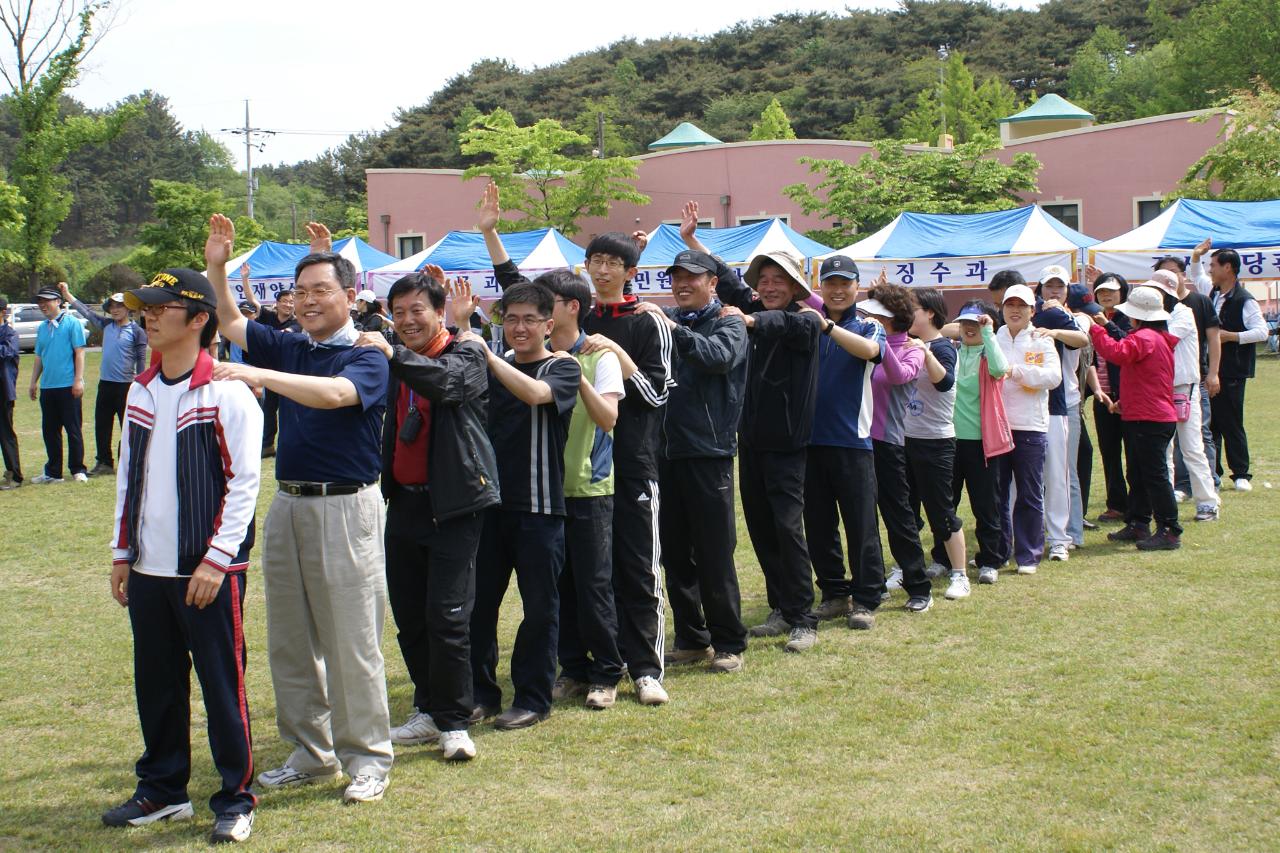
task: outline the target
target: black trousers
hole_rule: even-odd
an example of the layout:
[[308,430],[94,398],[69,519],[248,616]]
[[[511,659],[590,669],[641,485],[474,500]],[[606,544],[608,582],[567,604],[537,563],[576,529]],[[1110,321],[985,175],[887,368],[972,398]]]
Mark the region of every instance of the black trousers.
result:
[[392,495],[388,504],[384,542],[388,596],[398,632],[396,637],[414,688],[414,707],[428,714],[442,731],[465,730],[473,707],[470,640],[470,623],[476,595],[475,559],[484,520],[479,512],[433,524],[429,495],[399,490]]
[[910,596],[930,596],[931,584],[925,572],[924,556],[914,511],[910,501],[910,491],[905,447],[877,440],[872,440],[877,489],[877,504],[888,535],[889,549],[903,574],[902,585]]
[[957,515],[953,494],[954,488],[955,438],[916,438],[906,437],[904,445],[913,516],[919,520],[919,509],[922,505],[933,539],[931,560],[952,570],[945,545],[954,533],[964,529]]
[[10,401],[0,401],[0,452],[3,458],[4,470],[12,473],[14,481],[22,482],[21,463],[16,431],[14,424],[15,401]]
[[67,432],[67,463],[71,474],[85,473],[81,399],[73,397],[71,387],[40,390],[40,400],[42,419],[42,429],[47,455],[45,475],[55,478],[63,478],[63,453],[62,432]]
[[768,602],[771,609],[776,609],[792,627],[816,628],[817,620],[812,610],[813,592],[811,569],[803,522],[805,498],[806,449],[786,452],[761,451],[744,448],[739,457],[740,492],[745,523],[765,579]]
[[971,511],[975,519],[975,538],[979,547],[975,556],[978,567],[1000,568],[1008,561],[1009,554],[1003,543],[1003,526],[998,493],[998,458],[987,461],[984,456],[983,442],[979,439],[957,439],[954,469],[955,487],[953,495],[959,496],[962,486],[967,487]]
[[660,569],[661,549],[659,533],[660,489],[657,481],[640,478],[615,476],[613,527],[613,586],[618,625],[619,648],[632,680],[647,676],[661,680],[664,674],[665,634],[665,608]]
[[[1127,514],[1128,506],[1128,494],[1123,457],[1123,423],[1119,414],[1110,412],[1107,407],[1095,400],[1093,404],[1099,451],[1102,457],[1107,509]],[[1082,478],[1082,492],[1085,486]]]
[[1081,506],[1082,518],[1088,519],[1089,497],[1091,488],[1094,448],[1087,427],[1087,420],[1085,416],[1085,409],[1081,405],[1078,415],[1080,417],[1078,450],[1076,463],[1081,495]]
[[[809,555],[823,601],[851,596],[860,604],[873,610],[879,606],[886,582],[876,506],[877,481],[872,451],[845,447],[810,446],[807,451],[807,468],[804,486],[804,523]],[[845,554],[841,546],[839,523],[844,524],[849,564],[849,577],[845,577]]]
[[262,447],[266,448],[274,445],[278,429],[279,395],[271,390],[264,390],[261,400],[264,416]]
[[1248,443],[1244,425],[1245,379],[1225,379],[1221,380],[1220,392],[1211,398],[1212,430],[1215,447],[1215,461],[1217,474],[1223,476],[1222,455],[1224,447],[1232,479],[1251,479]]
[[474,701],[485,706],[499,707],[502,697],[496,674],[498,656],[497,627],[499,610],[514,570],[523,607],[523,615],[511,653],[511,677],[514,689],[512,706],[537,713],[547,713],[551,706],[551,691],[555,678],[559,609],[558,579],[564,560],[564,517],[493,508],[484,512],[483,530],[476,558],[476,599],[471,620],[471,664]]
[[137,703],[145,750],[135,767],[139,782],[134,795],[166,806],[188,801],[187,786],[190,776],[190,673],[193,663],[204,699],[212,758],[223,784],[209,801],[215,815],[246,813],[254,809],[252,741],[245,685],[246,652],[242,627],[245,580],[243,573],[227,573],[213,602],[202,609],[184,604],[190,578],[163,578],[131,571],[128,584],[128,608],[134,639],[134,668]]
[[95,427],[96,459],[99,464],[113,466],[113,432],[116,423],[123,424],[123,420],[130,383],[114,382],[102,380],[98,385],[97,396],[95,404]]
[[734,558],[736,535],[733,458],[687,458],[661,461],[659,474],[663,498],[660,514],[660,533],[667,588],[675,624],[675,644],[677,649],[701,649],[710,646],[718,652],[741,654],[747,647],[747,633],[741,619],[741,599]]
[[559,598],[560,604],[558,654],[562,675],[592,685],[616,685],[621,678],[623,664],[618,645],[618,623],[613,589],[612,534],[614,507],[613,496],[566,498],[565,541],[565,564],[559,579]]
[[1171,422],[1127,421],[1124,425],[1125,454],[1128,467],[1129,507],[1126,521],[1131,524],[1148,525],[1154,515],[1157,526],[1178,534],[1182,532],[1167,463],[1167,450],[1176,430],[1176,424]]

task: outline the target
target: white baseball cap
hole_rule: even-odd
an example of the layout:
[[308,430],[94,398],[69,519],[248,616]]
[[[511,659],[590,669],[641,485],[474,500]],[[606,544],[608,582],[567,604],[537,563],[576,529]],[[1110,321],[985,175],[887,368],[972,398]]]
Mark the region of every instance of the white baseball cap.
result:
[[1164,309],[1163,295],[1159,289],[1149,286],[1140,286],[1133,289],[1130,293],[1127,301],[1117,306],[1117,309],[1128,316],[1139,320],[1150,321],[1168,320],[1171,315]]
[[1173,296],[1177,297],[1178,285],[1178,279],[1176,275],[1170,271],[1161,269],[1153,272],[1148,281],[1148,285],[1156,287]]
[[868,315],[886,318],[892,318],[893,314],[879,301],[873,298],[869,298],[855,303],[855,309]]
[[1063,284],[1069,284],[1071,280],[1071,276],[1068,270],[1064,267],[1060,265],[1051,265],[1044,268],[1040,275],[1039,281],[1042,285],[1055,278],[1063,282]]
[[372,304],[377,301],[377,297],[373,290],[366,289],[359,292],[356,298],[356,301],[363,301]]
[[1002,299],[1002,304],[1012,299],[1017,299],[1032,307],[1036,306],[1036,298],[1034,293],[1029,286],[1022,284],[1013,285],[1006,289]]

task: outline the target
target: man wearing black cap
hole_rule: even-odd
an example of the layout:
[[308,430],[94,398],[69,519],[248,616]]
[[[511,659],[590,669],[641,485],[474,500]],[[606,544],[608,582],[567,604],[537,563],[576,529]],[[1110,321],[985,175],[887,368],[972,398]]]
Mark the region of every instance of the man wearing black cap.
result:
[[[849,626],[869,629],[884,590],[885,574],[878,527],[876,481],[871,434],[872,408],[871,375],[887,344],[884,327],[876,319],[859,317],[855,308],[859,287],[859,271],[852,258],[836,254],[824,260],[818,273],[825,317],[824,339],[820,341],[818,385],[813,433],[808,447],[805,486],[805,521],[807,542],[822,600],[816,612],[820,620],[850,617]],[[839,523],[842,518],[847,538],[849,574],[845,575],[846,556],[841,546]]]
[[259,487],[261,412],[248,388],[240,382],[214,381],[214,361],[204,350],[217,332],[216,299],[207,278],[190,269],[170,269],[158,274],[148,285],[124,294],[124,305],[143,312],[152,348],[161,361],[139,375],[129,388],[117,485],[111,593],[128,610],[133,633],[136,691],[145,751],[135,767],[139,781],[133,796],[101,817],[106,826],[122,827],[193,817],[187,789],[190,772],[189,669],[194,663],[204,699],[211,750],[222,784],[209,803],[216,817],[212,842],[242,842],[250,836],[256,800],[251,788],[253,769],[250,726],[244,676],[246,661],[242,613],[248,555],[254,540],[254,517]]
[[670,666],[710,660],[710,671],[721,673],[741,671],[747,636],[740,614],[740,594],[733,556],[736,545],[733,460],[737,449],[736,427],[740,417],[748,367],[746,326],[740,316],[720,316],[723,306],[714,294],[719,277],[735,275],[724,263],[702,251],[690,250],[679,253],[667,270],[676,307],[664,311],[647,302],[642,308],[657,312],[671,332],[674,349],[672,361],[675,378],[664,414],[658,481],[664,498],[659,515],[662,556],[675,624],[675,648],[665,656]]
[[[765,624],[752,628],[753,635],[764,636],[790,632],[785,650],[800,653],[812,648],[817,639],[811,568],[803,524],[806,452],[812,431],[817,389],[818,345],[824,326],[820,315],[800,302],[810,294],[799,259],[784,251],[774,251],[754,257],[743,280],[734,275],[717,280],[717,295],[735,315],[741,315],[748,330],[751,355],[739,432],[739,476],[744,519],[765,579],[771,613]],[[689,248],[706,251],[696,237],[697,205],[691,201],[685,208],[680,232]]]
[[47,319],[40,324],[37,334],[34,365],[29,391],[32,400],[39,399],[42,413],[42,428],[48,460],[43,473],[31,479],[34,484],[62,483],[63,455],[62,432],[67,436],[68,467],[77,483],[89,479],[83,461],[82,417],[81,400],[84,391],[85,333],[80,321],[64,309],[62,296],[55,287],[43,287],[36,294],[37,304]]
[[376,484],[381,470],[381,435],[389,370],[386,357],[375,349],[354,346],[358,337],[348,313],[355,296],[355,271],[349,260],[331,252],[311,253],[297,263],[296,290],[303,335],[278,331],[245,319],[238,310],[224,271],[235,239],[232,221],[215,213],[205,251],[210,277],[219,295],[219,319],[224,336],[245,350],[246,364],[219,363],[215,375],[271,389],[280,395],[281,442],[276,467],[279,488],[264,526],[263,576],[266,587],[268,641],[280,733],[295,749],[284,765],[258,775],[263,786],[279,787],[333,779],[343,770],[352,778],[343,795],[347,803],[381,800],[393,760],[381,638],[387,598],[383,541],[384,504]]

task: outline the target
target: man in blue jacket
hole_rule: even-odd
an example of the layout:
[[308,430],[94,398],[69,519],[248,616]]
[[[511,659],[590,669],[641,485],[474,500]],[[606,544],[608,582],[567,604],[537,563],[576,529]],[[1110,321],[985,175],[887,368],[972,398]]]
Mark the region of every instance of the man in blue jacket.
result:
[[18,333],[8,323],[9,309],[7,300],[0,296],[0,452],[3,456],[4,474],[0,484],[0,492],[19,487],[23,482],[16,431],[14,427],[14,414],[20,355]]

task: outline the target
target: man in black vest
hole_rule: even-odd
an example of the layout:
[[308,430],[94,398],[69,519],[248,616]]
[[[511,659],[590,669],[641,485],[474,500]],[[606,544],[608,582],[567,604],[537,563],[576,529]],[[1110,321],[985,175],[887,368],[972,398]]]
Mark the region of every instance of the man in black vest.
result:
[[1232,481],[1239,492],[1252,490],[1247,438],[1244,426],[1245,383],[1255,374],[1255,345],[1266,340],[1268,329],[1256,300],[1238,280],[1241,263],[1240,255],[1234,249],[1219,249],[1212,253],[1209,269],[1214,288],[1213,301],[1221,322],[1220,392],[1211,399],[1213,437],[1217,451],[1217,472],[1223,474],[1221,459],[1224,444]]

